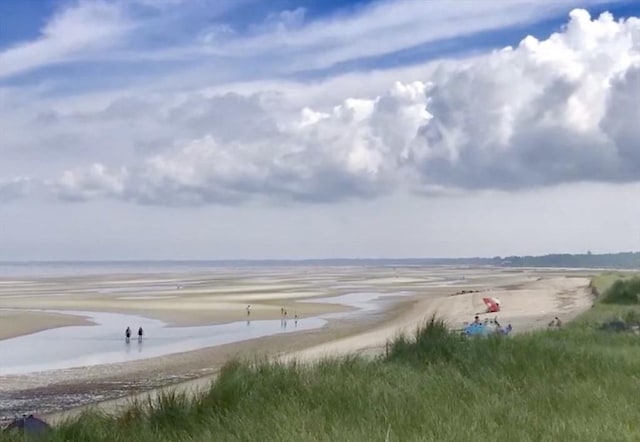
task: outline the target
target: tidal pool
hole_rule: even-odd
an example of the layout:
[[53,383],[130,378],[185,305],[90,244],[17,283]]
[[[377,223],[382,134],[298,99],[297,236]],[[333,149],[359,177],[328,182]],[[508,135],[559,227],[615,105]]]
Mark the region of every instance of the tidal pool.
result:
[[[354,311],[328,314],[296,320],[290,316],[285,320],[246,320],[207,326],[173,327],[162,321],[137,315],[82,311],[50,310],[12,310],[58,313],[85,317],[96,324],[88,326],[71,326],[52,329],[0,341],[0,376],[132,361],[189,351],[280,334],[321,328],[326,325],[329,319],[354,318],[382,310],[395,297],[409,294],[355,293],[300,302],[329,303],[340,304],[352,307]],[[124,332],[127,326],[132,328],[131,342],[125,343]],[[138,342],[136,334],[139,326],[144,330],[143,342]]]

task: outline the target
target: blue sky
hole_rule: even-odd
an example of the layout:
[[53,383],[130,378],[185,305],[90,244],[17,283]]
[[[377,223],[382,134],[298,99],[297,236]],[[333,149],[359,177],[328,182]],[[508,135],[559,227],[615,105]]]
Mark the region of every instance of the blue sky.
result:
[[[524,12],[511,20],[498,20],[490,14],[500,14],[500,9],[494,0],[484,3],[492,6],[486,17],[479,15],[477,29],[450,33],[434,33],[412,42],[405,40],[384,50],[351,54],[315,66],[302,63],[298,66],[283,68],[279,65],[297,56],[300,51],[308,52],[335,44],[326,35],[319,39],[318,46],[285,46],[280,49],[270,44],[262,54],[258,48],[245,56],[234,53],[233,49],[203,53],[203,36],[218,29],[220,33],[210,45],[274,38],[278,26],[301,31],[321,23],[349,22],[351,18],[365,17],[370,11],[401,2],[332,0],[328,1],[258,0],[219,1],[209,0],[134,0],[130,2],[119,0],[106,0],[98,2],[112,7],[121,16],[109,24],[115,34],[96,44],[105,46],[93,50],[81,49],[78,55],[65,54],[11,75],[0,75],[0,85],[21,85],[47,82],[51,91],[88,90],[95,87],[114,87],[148,81],[150,76],[174,75],[177,70],[201,69],[208,64],[220,82],[236,78],[241,71],[243,80],[254,80],[262,78],[323,78],[340,73],[411,65],[442,57],[463,56],[472,53],[516,44],[527,34],[542,38],[562,28],[569,10],[582,5],[596,17],[603,11],[611,11],[617,18],[632,16],[640,10],[640,2],[629,0],[562,1],[552,6],[538,7],[531,1],[519,0],[522,5],[505,12],[505,18],[518,9]],[[70,0],[0,1],[0,48],[6,49],[39,41],[48,22],[58,15],[93,2]],[[460,5],[461,16],[470,2],[423,2],[423,10],[434,4],[433,21],[424,26],[461,19],[440,10],[456,11],[452,5]],[[387,26],[407,27],[406,32],[420,23],[400,18]],[[117,20],[129,21],[132,29],[118,29]],[[375,24],[370,34],[359,35],[355,32],[354,37],[375,38]],[[100,20],[99,13],[92,20]],[[258,65],[260,69],[248,68]]]
[[639,208],[627,203],[640,192],[640,155],[636,152],[640,131],[640,0],[386,0],[353,2],[333,0],[0,0],[0,259],[157,259],[482,256],[637,249]]

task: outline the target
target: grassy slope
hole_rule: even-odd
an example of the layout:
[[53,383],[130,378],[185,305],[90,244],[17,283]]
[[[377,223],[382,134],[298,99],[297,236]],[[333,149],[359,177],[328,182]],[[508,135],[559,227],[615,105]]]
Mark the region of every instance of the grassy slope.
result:
[[[584,314],[573,323],[574,326],[583,327],[596,322],[601,322],[618,318],[622,318],[632,312],[640,313],[640,306],[609,304],[597,302],[593,309]],[[617,280],[627,280],[639,274],[632,272],[607,272],[597,276],[592,279],[592,287],[597,295],[603,295]]]
[[[418,335],[417,344],[401,339],[396,341],[388,358],[371,362],[356,358],[326,361],[313,367],[234,363],[229,365],[209,393],[195,401],[179,396],[167,397],[152,407],[140,407],[117,419],[91,415],[57,430],[52,440],[95,441],[251,441],[377,441],[467,441],[483,439],[514,441],[638,441],[640,436],[637,414],[640,404],[640,338],[597,331],[592,323],[633,308],[598,304],[577,322],[563,329],[504,339],[462,339],[449,333],[436,322],[427,325]],[[602,293],[615,278],[604,277],[594,280],[594,284]]]

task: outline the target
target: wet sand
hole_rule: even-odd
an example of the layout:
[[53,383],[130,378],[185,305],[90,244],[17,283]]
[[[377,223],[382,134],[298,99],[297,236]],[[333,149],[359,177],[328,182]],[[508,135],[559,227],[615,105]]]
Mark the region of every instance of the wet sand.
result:
[[179,326],[206,325],[245,320],[247,304],[252,304],[251,318],[257,320],[280,319],[280,308],[286,307],[290,315],[298,314],[300,318],[349,310],[342,305],[311,302],[316,298],[335,296],[346,293],[345,287],[385,292],[394,291],[393,286],[403,281],[385,281],[385,277],[391,271],[383,270],[381,275],[363,274],[360,270],[323,268],[313,269],[274,269],[272,274],[262,269],[224,269],[206,273],[154,275],[108,275],[50,278],[33,278],[29,280],[5,281],[0,280],[0,308],[92,311],[110,313],[138,314]]
[[[411,292],[411,296],[399,298],[385,310],[360,317],[331,320],[320,329],[268,337],[131,362],[0,377],[0,416],[18,412],[51,413],[61,409],[72,409],[76,411],[49,415],[54,420],[67,417],[81,409],[77,407],[101,401],[102,410],[117,411],[129,401],[117,398],[143,392],[157,392],[167,385],[184,391],[207,386],[219,368],[231,358],[276,357],[306,361],[353,352],[378,353],[384,350],[385,342],[401,331],[411,331],[432,313],[445,317],[453,327],[459,327],[483,307],[481,297],[498,296],[504,304],[499,316],[503,323],[511,322],[516,332],[543,327],[557,314],[567,321],[591,306],[591,297],[585,272],[525,269],[389,267],[354,268],[281,269],[263,269],[252,274],[247,270],[226,273],[189,275],[137,275],[47,279],[37,279],[22,283],[24,298],[7,296],[10,291],[0,282],[0,307],[31,308],[35,305],[51,308],[62,307],[80,310],[134,312],[144,311],[147,316],[164,320],[171,319],[176,326],[182,321],[192,324],[214,324],[245,317],[245,307],[250,298],[255,312],[279,318],[281,305],[311,314],[318,312],[344,311],[346,307],[315,301],[320,297],[375,291],[385,293]],[[202,312],[203,307],[224,306],[223,311]],[[459,294],[462,290],[479,290],[479,293]],[[222,289],[223,279],[230,289]],[[200,309],[200,315],[188,316]],[[175,298],[157,299],[158,295]]]
[[11,338],[46,330],[62,327],[92,325],[91,321],[75,315],[67,315],[55,313],[42,313],[18,311],[7,311],[0,310],[0,340]]

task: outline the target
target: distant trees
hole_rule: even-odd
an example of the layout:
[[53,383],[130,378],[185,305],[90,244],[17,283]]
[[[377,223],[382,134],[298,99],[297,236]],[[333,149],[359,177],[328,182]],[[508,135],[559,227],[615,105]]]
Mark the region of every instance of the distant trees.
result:
[[[540,256],[512,256],[501,259],[497,264],[502,266],[525,267],[567,267],[574,268],[578,267],[591,268],[622,268],[626,269],[635,268],[640,268],[640,252],[627,252],[611,254],[593,254],[589,252],[585,254],[552,254]],[[496,257],[491,260],[496,263]]]

